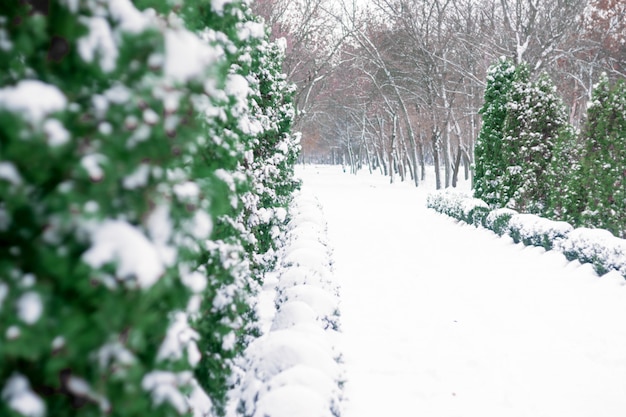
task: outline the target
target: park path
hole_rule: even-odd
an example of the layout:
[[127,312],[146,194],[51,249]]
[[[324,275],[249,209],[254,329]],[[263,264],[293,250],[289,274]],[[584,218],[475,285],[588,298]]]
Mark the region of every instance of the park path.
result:
[[427,186],[418,189],[408,184],[389,185],[387,178],[362,172],[355,176],[343,173],[339,167],[308,166],[297,168],[305,190],[316,195],[322,206],[328,225],[328,238],[333,250],[334,272],[341,287],[341,307],[346,373],[346,397],[344,417],[416,416],[441,417],[543,417],[623,417],[626,413],[626,288],[621,280],[598,278],[589,267],[567,262],[562,255],[519,245],[485,230],[459,224],[424,207]]

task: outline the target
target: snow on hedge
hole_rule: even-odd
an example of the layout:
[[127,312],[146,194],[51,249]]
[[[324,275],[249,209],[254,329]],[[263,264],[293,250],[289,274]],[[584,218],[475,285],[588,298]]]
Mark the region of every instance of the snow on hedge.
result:
[[578,228],[569,233],[568,238],[559,242],[556,248],[564,253],[569,260],[578,259],[580,262],[592,264],[597,273],[601,275],[614,270],[619,272],[626,278],[626,240],[618,238],[608,231],[600,229]]
[[[8,31],[0,29],[0,131],[0,240],[11,243],[0,248],[0,414],[46,415],[64,413],[79,401],[85,414],[112,413],[121,415],[222,415],[226,391],[235,383],[230,369],[256,331],[251,299],[275,261],[274,244],[283,240],[287,206],[298,183],[290,175],[298,154],[297,137],[290,132],[293,115],[293,88],[281,72],[281,47],[268,41],[263,24],[249,11],[248,2],[222,0],[200,8],[201,1],[190,0],[173,9],[168,2],[119,0],[86,2],[67,0],[56,3],[54,20],[29,11],[29,2],[9,2],[0,13],[0,24],[20,21]],[[49,44],[52,33],[71,46],[61,55],[48,58],[40,46]]]
[[489,211],[486,204],[480,200],[458,192],[445,190],[431,193],[427,199],[427,206],[439,212],[464,222],[489,229],[500,235],[508,234],[516,243],[542,247],[548,250],[554,249],[563,253],[568,260],[577,260],[583,263],[590,263],[600,276],[612,271],[616,271],[626,278],[626,240],[616,237],[607,230],[583,228],[575,228],[567,222],[549,220],[533,214],[519,213],[511,209],[503,208]]
[[299,193],[291,207],[287,246],[281,249],[281,269],[277,280],[266,282],[263,298],[273,297],[273,304],[266,303],[266,311],[258,314],[267,321],[265,334],[250,344],[246,352],[247,372],[235,398],[240,398],[239,410],[247,417],[288,417],[295,416],[328,417],[338,415],[342,396],[341,383],[343,370],[340,361],[341,353],[337,349],[339,321],[338,288],[332,273],[330,252],[326,244],[326,225],[317,201]]
[[566,222],[549,220],[533,214],[515,214],[510,219],[508,224],[509,234],[516,243],[521,241],[526,245],[539,246],[550,249],[560,241],[567,238],[568,234],[575,228]]

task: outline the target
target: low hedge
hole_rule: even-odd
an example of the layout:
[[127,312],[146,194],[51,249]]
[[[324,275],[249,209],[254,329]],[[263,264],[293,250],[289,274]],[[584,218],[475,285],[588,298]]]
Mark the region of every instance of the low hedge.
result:
[[517,243],[522,243],[528,246],[538,246],[550,250],[554,249],[563,253],[569,261],[576,260],[582,263],[591,263],[598,275],[603,275],[611,271],[617,271],[626,278],[626,240],[618,238],[608,231],[600,229],[576,228],[565,222],[549,220],[533,214],[518,213],[514,210],[503,208],[490,210],[487,204],[483,201],[455,191],[444,190],[431,193],[427,198],[427,207],[465,223],[486,228],[501,236],[508,235]]

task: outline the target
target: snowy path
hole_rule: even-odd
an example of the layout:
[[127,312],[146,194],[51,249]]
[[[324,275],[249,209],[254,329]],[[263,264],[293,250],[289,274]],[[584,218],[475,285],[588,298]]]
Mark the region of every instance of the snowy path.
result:
[[589,267],[567,262],[562,255],[514,244],[489,232],[462,225],[425,208],[426,193],[406,184],[388,186],[388,179],[362,172],[357,177],[342,173],[336,167],[304,167],[297,171],[304,181],[303,188],[315,194],[323,206],[328,224],[329,243],[334,247],[335,275],[342,288],[342,317],[347,376],[346,394],[348,398],[344,417],[416,416],[439,417],[519,417],[622,417],[626,415],[626,289],[619,280],[598,278]]

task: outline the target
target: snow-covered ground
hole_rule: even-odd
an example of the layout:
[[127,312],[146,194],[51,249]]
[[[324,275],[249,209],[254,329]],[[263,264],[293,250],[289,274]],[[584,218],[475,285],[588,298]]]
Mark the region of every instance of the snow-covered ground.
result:
[[425,207],[428,183],[418,189],[406,183],[388,185],[388,178],[361,172],[356,176],[342,173],[340,167],[308,166],[296,170],[303,181],[303,194],[317,196],[328,225],[328,246],[332,251],[334,281],[340,284],[341,344],[337,349],[343,352],[346,383],[343,417],[417,416],[440,417],[472,416],[585,417],[623,417],[626,413],[626,285],[614,274],[599,279],[590,266],[568,261],[561,254],[513,243],[510,238],[458,223]]

